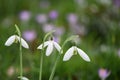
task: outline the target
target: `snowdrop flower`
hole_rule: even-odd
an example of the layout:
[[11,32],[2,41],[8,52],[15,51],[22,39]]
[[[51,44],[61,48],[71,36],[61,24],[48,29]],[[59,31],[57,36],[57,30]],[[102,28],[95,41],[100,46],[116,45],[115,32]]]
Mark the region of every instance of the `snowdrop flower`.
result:
[[80,49],[75,46],[73,46],[69,49],[68,49],[63,58],[63,61],[68,61],[72,56],[77,54],[78,53],[85,61],[90,62],[90,58],[88,56],[84,51]]
[[[16,35],[12,35],[12,37],[11,35],[5,43],[5,46],[9,46],[15,42],[15,43],[19,41],[20,43],[20,37]],[[24,39],[21,38],[21,45],[25,48],[29,48],[28,44],[27,43]]]
[[100,70],[99,68],[98,74],[101,79],[101,80],[105,80],[110,74],[110,73],[111,72],[106,69],[101,68]]
[[[40,45],[40,47],[39,45],[37,49],[42,49],[42,46],[43,48],[47,46],[46,52],[46,56],[48,56],[52,53],[53,49],[54,46],[57,50],[58,51],[60,52],[61,50],[61,48],[59,44],[52,40],[48,41],[47,41]],[[44,45],[45,46],[43,46],[43,45]]]

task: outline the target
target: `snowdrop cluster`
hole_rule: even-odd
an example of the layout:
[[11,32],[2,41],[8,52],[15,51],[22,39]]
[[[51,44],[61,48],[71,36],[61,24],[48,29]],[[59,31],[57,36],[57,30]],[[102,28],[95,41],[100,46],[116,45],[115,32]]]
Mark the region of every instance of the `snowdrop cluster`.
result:
[[[76,46],[72,46],[72,47],[68,49],[65,53],[64,58],[63,56],[63,61],[68,61],[72,56],[77,54],[78,53],[82,58],[83,59],[88,62],[90,62],[90,59],[86,53],[82,50]],[[61,49],[61,48],[59,44],[52,40],[53,41],[49,40],[51,41],[47,41],[40,45],[39,45],[37,49],[42,49],[42,45],[44,49],[46,47],[47,47],[46,52],[46,56],[50,56],[51,52],[52,53],[54,46],[56,48],[59,53]],[[44,47],[43,45],[44,43]]]
[[[43,50],[43,51],[42,54],[43,52],[44,54],[44,50],[43,49],[46,47],[46,53],[45,51],[46,56],[50,56],[52,53],[55,47],[56,49],[59,53],[61,56],[63,53],[64,46],[63,48],[63,46],[61,47],[58,43],[53,40],[52,40],[51,39],[51,37],[52,35],[52,39],[54,39],[53,38],[52,34],[53,32],[49,32],[51,33],[46,34],[44,40],[43,38],[43,43],[42,43],[36,48],[38,49]],[[67,61],[71,59],[70,58],[74,55],[77,55],[78,52],[79,56],[81,56],[83,60],[88,61],[86,62],[90,62],[90,59],[86,53],[81,49],[76,46],[73,46],[67,50],[64,55],[63,60],[63,61]],[[19,47],[23,46],[22,47],[29,49],[29,47],[26,41],[22,38],[21,37],[21,33],[18,27],[16,27],[16,29],[18,33],[18,35],[15,34],[15,35],[10,36],[6,42],[5,41],[5,46],[9,46],[13,44],[14,43],[18,43],[19,42],[21,46]],[[55,70],[56,66],[58,62],[57,60],[60,59],[59,56],[55,63],[55,65],[52,72],[49,80],[52,80],[53,78],[53,77]],[[27,78],[22,76],[22,70],[21,68],[21,73],[19,78],[22,80],[30,80],[28,79]],[[69,41],[75,38],[74,37],[70,38],[66,39],[66,41],[62,44],[64,45]],[[49,37],[50,39],[50,40],[46,41],[47,37]],[[22,69],[22,65],[21,65],[22,63],[22,59],[20,63],[21,67]],[[42,72],[42,68],[41,66],[40,72],[41,70],[40,75]],[[22,54],[22,50],[20,49],[21,54],[20,52],[21,56]],[[42,61],[40,65],[42,66],[42,65]],[[41,80],[41,77],[38,79]]]

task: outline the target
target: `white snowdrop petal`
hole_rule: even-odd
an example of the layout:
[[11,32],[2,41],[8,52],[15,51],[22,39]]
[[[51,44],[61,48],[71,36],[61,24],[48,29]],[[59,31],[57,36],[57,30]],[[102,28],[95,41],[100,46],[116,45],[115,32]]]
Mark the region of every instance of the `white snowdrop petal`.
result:
[[49,44],[46,50],[46,56],[48,56],[52,53],[53,49],[53,43],[52,42],[50,43]]
[[21,43],[23,47],[28,49],[29,47],[27,43],[24,39],[21,38]]
[[15,35],[12,36],[11,35],[5,43],[5,46],[10,46],[13,42],[14,44],[15,39]]
[[55,42],[53,42],[54,45],[56,49],[60,52],[61,48],[59,44]]
[[90,59],[86,53],[82,50],[78,48],[77,47],[78,54],[86,61],[90,62]]
[[[21,44],[23,47],[28,49],[29,47],[26,41],[22,38],[21,39]],[[18,35],[17,37],[20,43],[20,37]]]
[[38,49],[42,49],[42,45],[43,47],[43,48],[47,46],[50,42],[51,41],[48,41],[44,42],[44,47],[43,44],[40,45],[36,48]]
[[24,77],[22,77],[22,80],[30,80],[28,78]]
[[70,47],[72,48],[68,49],[63,58],[63,61],[67,61],[73,56],[74,48],[75,47]]

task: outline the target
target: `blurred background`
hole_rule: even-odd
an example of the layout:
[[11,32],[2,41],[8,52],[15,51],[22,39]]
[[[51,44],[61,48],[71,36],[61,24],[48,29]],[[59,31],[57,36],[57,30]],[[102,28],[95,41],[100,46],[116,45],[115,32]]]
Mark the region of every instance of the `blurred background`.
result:
[[[31,80],[38,80],[39,74],[40,52],[41,51],[36,49],[39,44],[41,44],[45,34],[50,31],[52,30],[56,30],[55,34],[53,32],[54,40],[57,42],[61,45],[66,39],[72,35],[76,34],[79,35],[79,38],[75,40],[77,44],[76,45],[83,50],[88,54],[91,60],[89,63],[82,60],[80,56],[79,55],[75,56],[72,57],[69,61],[65,62],[63,62],[63,56],[62,56],[55,73],[54,80],[104,80],[102,79],[111,80],[120,80],[120,35],[119,37],[120,31],[120,0],[0,0],[0,80],[18,80],[19,72],[19,44],[12,44],[9,48],[4,45],[6,40],[12,35],[15,34],[15,29],[14,25],[17,24],[19,27],[22,33],[22,37],[27,41],[30,47],[30,49],[29,50],[23,49],[23,58],[24,72],[24,76],[28,77]],[[57,55],[58,55],[58,51],[54,51],[54,53],[48,57],[47,58],[44,54],[43,75],[43,80],[48,80],[49,76]],[[64,50],[64,52],[74,44],[70,42],[69,41]]]

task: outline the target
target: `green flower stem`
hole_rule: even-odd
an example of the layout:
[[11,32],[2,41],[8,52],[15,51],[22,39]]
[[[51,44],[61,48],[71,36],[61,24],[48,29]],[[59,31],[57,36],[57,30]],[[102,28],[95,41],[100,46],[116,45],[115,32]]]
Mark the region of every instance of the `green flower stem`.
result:
[[52,34],[52,33],[56,31],[52,31],[48,33],[47,33],[44,38],[43,40],[43,44],[41,53],[40,62],[40,67],[39,76],[39,80],[42,80],[42,69],[43,63],[43,59],[44,47],[44,43],[48,36]]
[[49,80],[53,80],[54,75],[55,73],[56,67],[59,61],[60,61],[60,57],[61,55],[60,53],[57,57],[57,58],[53,67],[51,74],[49,78]]
[[22,55],[22,51],[21,38],[21,34],[20,30],[16,24],[15,25],[16,29],[18,36],[19,34],[20,40],[20,48],[19,46],[20,52],[20,80],[22,80],[23,74],[23,66]]
[[42,78],[42,72],[43,60],[43,53],[41,53],[40,62],[40,69],[39,76],[39,80],[43,79]]
[[49,80],[53,80],[54,75],[55,73],[56,67],[59,61],[60,61],[60,57],[63,52],[63,49],[65,45],[67,42],[72,40],[78,37],[78,35],[74,35],[65,40],[59,53],[59,55],[58,55],[54,65],[52,71],[50,75]]
[[21,40],[21,36],[20,39],[20,80],[22,80],[23,72],[23,66],[22,63],[23,65],[22,58],[22,51]]

